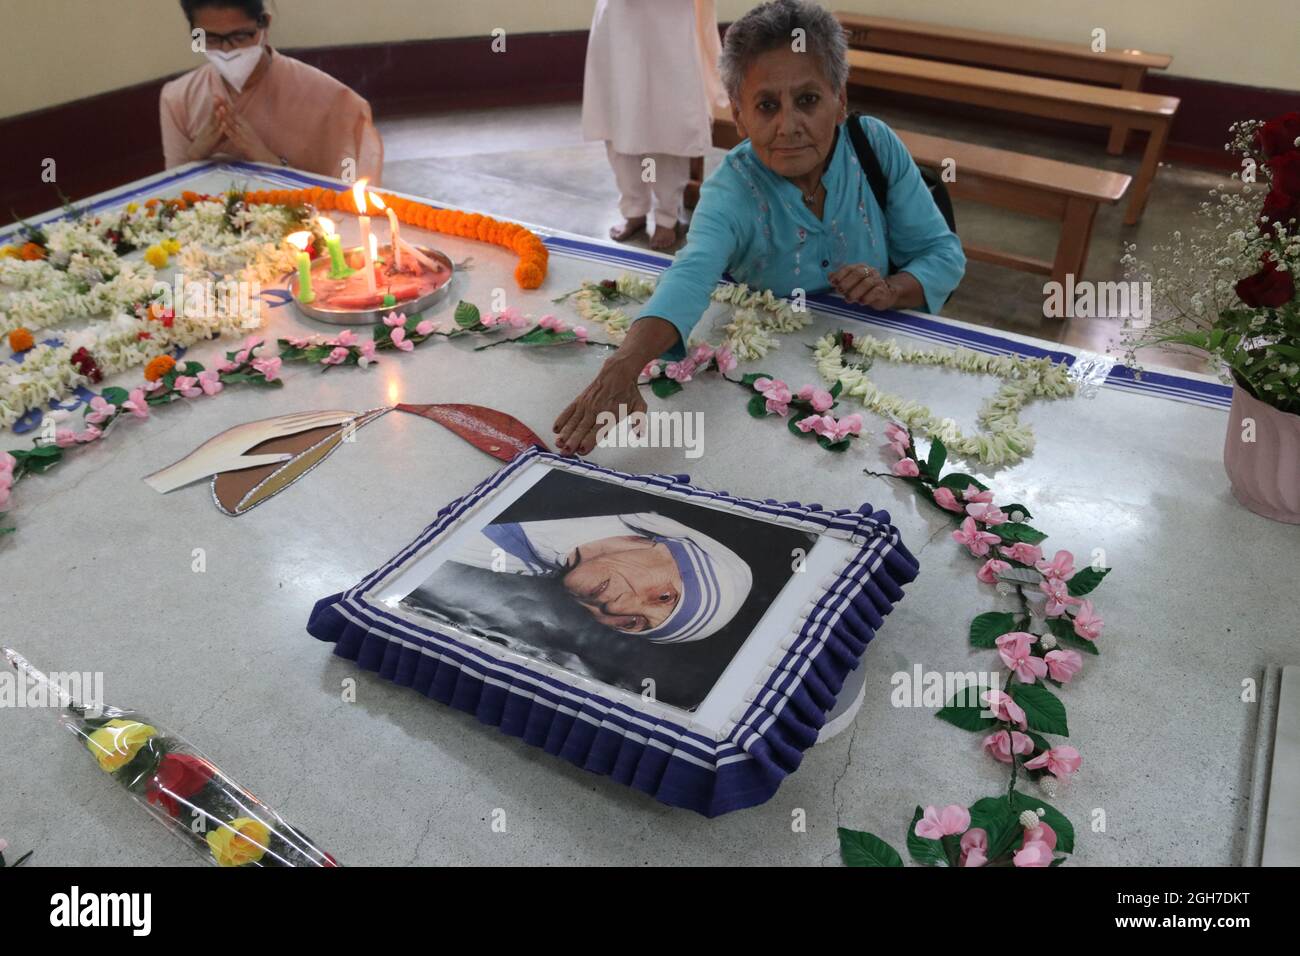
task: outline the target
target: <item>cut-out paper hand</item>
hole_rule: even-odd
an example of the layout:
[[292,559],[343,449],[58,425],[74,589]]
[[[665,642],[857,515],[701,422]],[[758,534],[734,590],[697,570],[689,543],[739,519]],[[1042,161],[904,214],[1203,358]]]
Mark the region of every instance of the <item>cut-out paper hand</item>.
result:
[[294,456],[288,453],[255,455],[245,454],[249,449],[269,440],[324,426],[342,424],[356,418],[357,411],[327,410],[295,413],[237,425],[213,437],[187,456],[173,464],[144,478],[146,483],[160,493],[165,493],[218,473],[285,462]]

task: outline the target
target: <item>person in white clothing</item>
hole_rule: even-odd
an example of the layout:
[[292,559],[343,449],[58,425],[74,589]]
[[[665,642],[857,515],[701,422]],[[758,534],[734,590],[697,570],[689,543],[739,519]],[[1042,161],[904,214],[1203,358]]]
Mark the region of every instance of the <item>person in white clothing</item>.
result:
[[720,48],[713,0],[598,0],[590,32],[585,69],[582,121],[584,139],[603,140],[620,194],[619,211],[626,221],[610,230],[611,238],[623,242],[652,225],[651,247],[662,251],[673,247],[679,239],[679,223],[684,217],[683,194],[689,180],[691,158],[702,156],[710,145],[713,104],[728,102],[716,69]]

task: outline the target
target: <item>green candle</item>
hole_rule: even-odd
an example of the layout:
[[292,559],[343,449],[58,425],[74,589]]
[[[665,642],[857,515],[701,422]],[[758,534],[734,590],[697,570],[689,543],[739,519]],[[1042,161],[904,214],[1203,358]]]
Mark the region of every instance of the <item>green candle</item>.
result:
[[353,274],[354,270],[348,267],[343,256],[340,237],[336,235],[326,236],[326,243],[331,261],[330,279],[337,279],[345,278]]
[[298,298],[300,302],[307,303],[314,301],[315,297],[312,286],[311,271],[311,261],[306,251],[298,252],[297,258],[299,281],[299,291]]
[[396,305],[396,299],[394,295],[389,293],[384,296],[382,305],[385,307],[391,307]]

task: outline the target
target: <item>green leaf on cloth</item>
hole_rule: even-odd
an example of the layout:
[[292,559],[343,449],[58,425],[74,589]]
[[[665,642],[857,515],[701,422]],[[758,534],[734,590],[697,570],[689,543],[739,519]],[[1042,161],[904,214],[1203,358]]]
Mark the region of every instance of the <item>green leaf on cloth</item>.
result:
[[987,529],[1001,538],[1004,543],[1013,544],[1019,542],[1024,542],[1030,544],[1037,544],[1046,539],[1047,535],[1024,523],[1008,522]]
[[838,831],[842,860],[849,867],[903,867],[902,857],[883,840],[872,834],[840,827]]
[[1011,796],[1012,809],[1018,814],[1026,810],[1035,812],[1042,808],[1045,812],[1042,820],[1050,826],[1057,836],[1056,850],[1063,853],[1073,853],[1075,834],[1072,824],[1062,813],[1040,799],[1014,790]]
[[909,854],[914,861],[928,866],[941,865],[950,865],[950,861],[942,843],[938,840],[917,836],[915,830],[917,822],[922,819],[924,812],[923,807],[917,806],[913,817],[908,827],[906,838],[906,844]]
[[968,474],[952,472],[937,481],[939,486],[948,488],[957,493],[965,491],[968,486],[973,485],[980,491],[988,490],[986,486]]
[[947,705],[936,712],[936,716],[962,729],[974,732],[981,732],[994,727],[997,723],[996,718],[989,716],[981,716],[988,708],[982,701],[982,697],[987,688],[982,684],[974,688],[968,687],[957,690]]
[[1089,567],[1075,573],[1067,583],[1068,594],[1075,597],[1081,597],[1090,593],[1098,586],[1109,572],[1110,568],[1099,570]]
[[947,458],[946,445],[937,437],[932,439],[929,454],[924,466],[931,479],[937,481]]
[[462,328],[472,328],[480,323],[480,310],[474,304],[461,300],[455,308],[453,317],[457,325]]
[[767,417],[768,413],[766,406],[766,399],[762,394],[756,393],[750,399],[747,405],[747,410],[752,417],[759,418]]
[[1041,732],[1068,737],[1069,733],[1065,707],[1061,700],[1044,687],[1034,684],[1012,684],[1009,691],[1011,697],[1025,712],[1029,728]]
[[770,374],[763,372],[745,374],[740,381],[747,387],[753,388],[755,382],[761,378],[773,378]]
[[513,343],[528,346],[547,346],[576,341],[578,337],[572,331],[558,332],[536,326],[523,335],[511,340]]
[[1015,630],[1015,614],[1003,612],[987,612],[979,615],[971,621],[969,632],[971,646],[979,648],[996,648],[996,638]]
[[1081,638],[1074,632],[1072,625],[1065,617],[1048,619],[1048,627],[1052,634],[1056,637],[1059,644],[1093,655],[1099,655],[1099,650],[1094,642]]
[[667,398],[683,390],[683,386],[678,381],[661,376],[651,380],[650,385],[652,392],[657,396],[661,398]]
[[987,797],[979,800],[968,809],[971,815],[971,827],[984,830],[988,838],[988,846],[987,859],[992,860],[1006,853],[1022,833],[1018,818],[1018,811],[1013,810],[1006,797]]

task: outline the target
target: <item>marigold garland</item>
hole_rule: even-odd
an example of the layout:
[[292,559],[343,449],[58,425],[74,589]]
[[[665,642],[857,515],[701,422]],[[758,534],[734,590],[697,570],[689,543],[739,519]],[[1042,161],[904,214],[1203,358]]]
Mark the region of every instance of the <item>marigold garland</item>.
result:
[[[387,193],[374,191],[402,222],[425,230],[487,242],[513,251],[520,257],[514,273],[520,288],[531,289],[539,287],[546,277],[549,255],[541,238],[519,224],[500,221],[484,215],[434,207]],[[243,196],[247,204],[308,205],[328,211],[358,212],[352,190],[335,191],[318,187],[308,189],[250,191]]]

